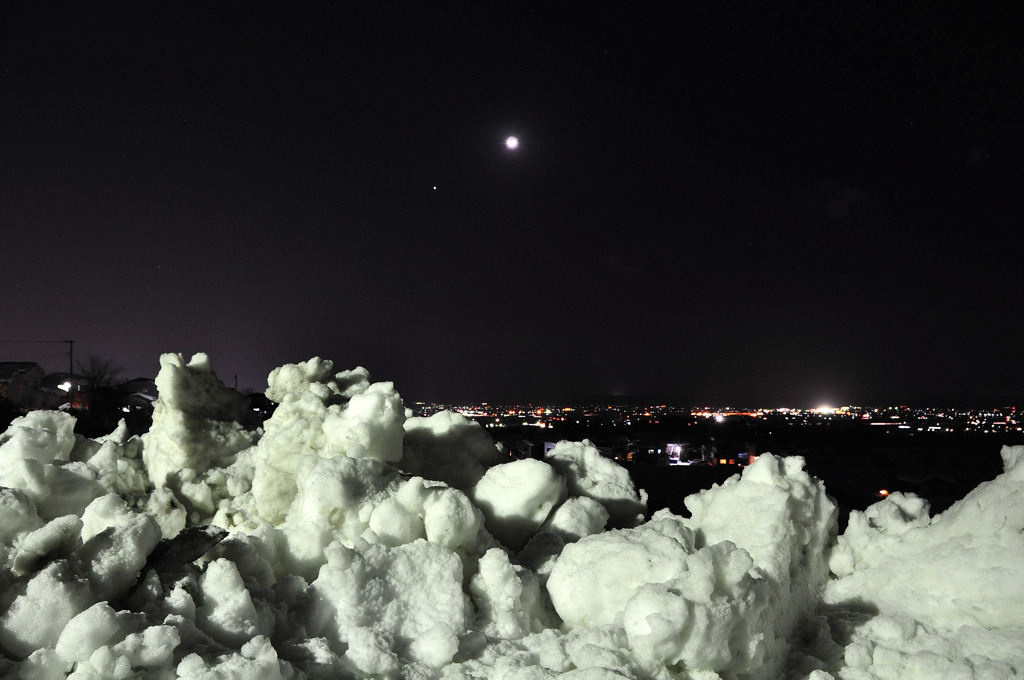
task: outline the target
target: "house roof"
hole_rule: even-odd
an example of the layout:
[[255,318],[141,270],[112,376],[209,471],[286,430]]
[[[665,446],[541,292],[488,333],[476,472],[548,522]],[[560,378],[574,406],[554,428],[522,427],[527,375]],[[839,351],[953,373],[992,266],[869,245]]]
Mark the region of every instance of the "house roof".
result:
[[11,379],[21,374],[27,373],[34,368],[42,369],[36,362],[24,361],[26,362],[0,362],[0,380],[4,380]]

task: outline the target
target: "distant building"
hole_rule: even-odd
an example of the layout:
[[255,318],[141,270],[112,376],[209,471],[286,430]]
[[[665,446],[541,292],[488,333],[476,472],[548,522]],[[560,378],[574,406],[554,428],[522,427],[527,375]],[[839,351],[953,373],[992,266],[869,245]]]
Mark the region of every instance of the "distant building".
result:
[[39,389],[39,404],[37,408],[47,409],[74,408],[80,408],[84,406],[84,394],[87,389],[87,380],[82,376],[66,372],[57,372],[46,375],[42,380]]
[[136,378],[120,384],[117,388],[124,412],[130,412],[153,409],[153,405],[159,395],[155,380],[148,378]]
[[522,438],[518,438],[510,441],[502,442],[510,457],[517,459],[530,458],[542,460],[547,456],[548,452],[556,446],[554,442]]
[[34,409],[42,406],[42,400],[39,390],[46,373],[40,365],[34,362],[0,362],[0,398],[4,398],[12,402],[22,409]]

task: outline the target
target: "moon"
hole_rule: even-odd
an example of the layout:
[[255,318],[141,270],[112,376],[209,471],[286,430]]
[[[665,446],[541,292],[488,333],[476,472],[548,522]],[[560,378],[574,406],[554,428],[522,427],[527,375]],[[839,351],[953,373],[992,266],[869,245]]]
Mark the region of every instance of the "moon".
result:
[[516,149],[519,145],[519,141],[517,137],[513,136],[509,136],[505,141],[505,145],[508,149],[512,150]]

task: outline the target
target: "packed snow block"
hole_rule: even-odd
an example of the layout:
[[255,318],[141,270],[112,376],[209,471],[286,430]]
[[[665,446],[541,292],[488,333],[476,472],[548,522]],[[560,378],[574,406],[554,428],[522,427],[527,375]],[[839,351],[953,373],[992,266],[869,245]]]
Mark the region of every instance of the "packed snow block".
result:
[[390,382],[373,383],[363,392],[353,395],[344,408],[328,410],[323,423],[325,438],[325,456],[345,455],[354,458],[370,458],[386,462],[396,462],[402,458],[402,441],[404,434],[405,409],[400,397]]
[[138,632],[146,627],[145,617],[141,614],[126,612],[116,612],[107,602],[98,602],[71,619],[60,634],[55,647],[56,652],[66,663],[78,663],[87,661],[99,648],[120,642],[132,633]]
[[[64,662],[51,648],[43,648],[34,651],[21,665],[17,673],[18,680],[64,680],[67,676]],[[5,675],[2,677],[13,677],[13,673],[9,676]]]
[[461,554],[465,554],[475,548],[479,542],[484,519],[481,511],[475,507],[464,493],[456,489],[431,486],[423,504],[422,516],[427,540]]
[[289,395],[309,390],[311,386],[323,384],[322,391],[326,394],[332,392],[325,383],[329,380],[334,362],[314,357],[307,361],[294,364],[287,364],[273,369],[268,378],[268,388],[265,393],[267,398],[279,404],[284,403]]
[[787,651],[786,641],[805,612],[813,608],[828,577],[828,553],[835,538],[837,523],[837,507],[827,496],[823,485],[804,471],[804,459],[798,456],[783,458],[765,454],[739,474],[721,484],[687,497],[684,502],[692,514],[686,524],[694,530],[697,548],[728,541],[749,553],[755,566],[770,584],[773,600],[769,615],[761,622],[761,631],[768,641],[762,673],[768,678],[784,662]]
[[169,539],[174,537],[186,527],[188,513],[173,491],[165,487],[156,489],[148,495],[143,509],[157,520],[164,538]]
[[636,526],[643,521],[647,511],[646,492],[638,492],[627,470],[602,454],[588,439],[581,442],[560,441],[548,453],[545,460],[566,479],[569,494],[573,496],[585,496],[600,502],[608,511],[610,528],[623,528]]
[[471,498],[484,514],[485,525],[489,532],[504,545],[515,550],[521,549],[528,539],[538,531],[556,506],[566,498],[565,480],[547,463],[532,459],[522,459],[490,468],[471,491]]
[[14,419],[6,431],[0,435],[0,465],[9,460],[24,459],[32,459],[42,464],[68,460],[76,441],[74,430],[76,418],[62,411],[35,410]]
[[477,610],[477,624],[482,633],[491,637],[505,639],[519,639],[529,634],[541,632],[549,618],[543,608],[541,594],[536,576],[524,568],[511,563],[506,552],[499,548],[492,548],[479,560],[478,571],[470,580],[469,591]]
[[307,361],[296,364],[288,364],[274,369],[270,374],[268,380],[267,398],[279,404],[284,403],[290,395],[307,391],[313,391],[326,402],[345,400],[366,390],[369,386],[369,372],[363,367],[359,367],[332,375],[333,361],[313,357]]
[[966,625],[988,629],[1024,629],[1024,589],[1010,585],[1024,583],[1024,495],[1020,494],[1024,479],[1024,447],[1003,447],[1004,472],[993,480],[980,485],[940,515],[929,519],[926,504],[913,497],[895,494],[861,512],[852,512],[846,533],[841,537],[829,563],[836,579],[829,583],[824,595],[827,602],[836,603],[854,599],[870,603],[884,612],[903,612],[931,628],[949,632]]
[[270,418],[264,424],[264,434],[253,451],[255,470],[252,486],[252,493],[261,519],[274,524],[283,521],[296,494],[295,478],[301,461],[306,457],[318,458],[325,445],[323,423],[327,414],[327,407],[324,400],[331,394],[320,396],[309,390],[298,392],[289,392]]
[[17,547],[11,565],[15,574],[22,575],[39,570],[45,563],[68,557],[81,543],[82,520],[74,515],[67,515],[55,519],[26,535]]
[[1024,638],[1019,629],[991,630],[970,626],[963,626],[954,631],[938,631],[918,623],[910,616],[900,613],[880,613],[867,618],[843,620],[842,615],[831,617],[832,625],[843,630],[850,637],[840,660],[830,669],[834,675],[828,677],[870,680],[895,678],[899,680],[933,680],[937,678],[990,678],[994,680],[1012,680],[1020,677],[1020,669],[1024,667]]
[[[129,435],[125,423],[122,419],[113,432],[96,440],[78,436],[69,463],[60,466],[59,470],[68,477],[62,492],[54,495],[65,495],[72,492],[69,486],[77,481],[66,473],[73,473],[79,478],[89,480],[84,486],[92,486],[93,498],[108,492],[115,492],[123,495],[140,497],[146,494],[149,487],[149,480],[142,464],[142,437]],[[88,496],[79,491],[75,494],[84,499]],[[103,489],[98,494],[95,489]]]
[[122,500],[112,495],[95,500],[87,509],[83,517],[83,544],[75,553],[92,585],[98,599],[107,600],[123,593],[136,582],[149,555],[162,537],[160,526],[151,515],[139,513],[129,510]]
[[627,603],[623,615],[624,627],[632,650],[641,658],[672,666],[683,664],[687,669],[713,671],[732,678],[760,672],[771,641],[764,630],[765,615],[771,601],[770,584],[753,568],[753,561],[748,553],[727,541],[702,548],[686,557],[684,571],[679,577],[663,583],[653,583],[642,586]]
[[[324,636],[340,651],[354,644],[355,650],[349,659],[370,669],[390,667],[392,653],[404,663],[415,662],[437,669],[450,662],[458,649],[459,637],[468,628],[471,606],[462,589],[462,560],[450,550],[423,540],[392,548],[376,545],[353,550],[337,542],[327,548],[327,562],[309,589],[310,600],[307,606],[306,628],[311,634]],[[372,629],[372,636],[359,629]]]
[[107,493],[111,490],[99,480],[97,470],[88,464],[74,461],[60,464],[48,464],[43,466],[43,474],[50,493],[38,501],[37,508],[41,517],[48,520],[66,514],[81,515],[86,507],[95,499]]
[[0,486],[0,546],[11,548],[18,538],[43,526],[44,522],[38,515],[34,504],[26,492],[22,490]]
[[586,496],[569,498],[554,510],[542,526],[543,531],[554,533],[566,542],[573,542],[585,536],[596,534],[604,531],[609,519],[609,514],[605,506]]
[[0,618],[0,649],[8,656],[23,660],[36,649],[54,646],[68,622],[92,605],[96,599],[88,579],[80,575],[69,560],[60,560],[49,564],[30,578],[16,583],[14,588],[3,597],[10,605]]
[[494,442],[479,423],[460,414],[447,411],[441,411],[428,417],[411,417],[404,422],[405,435],[403,446],[404,451],[399,467],[408,473],[442,481],[455,488],[466,491],[472,488],[479,480],[487,469],[503,461]]
[[804,472],[804,459],[798,456],[781,458],[766,453],[740,474],[721,484],[687,497],[684,502],[691,515],[687,523],[695,532],[698,547],[728,540],[750,553],[756,565],[788,589],[791,585],[805,590],[820,587],[828,578],[827,549],[836,536],[837,508],[826,494],[823,484]]
[[191,482],[213,468],[226,467],[232,463],[237,453],[252,446],[258,440],[258,434],[247,430],[239,423],[214,420],[170,409],[157,400],[154,410],[153,423],[149,431],[143,435],[144,442],[143,459],[148,475],[154,486],[180,486],[182,480]]
[[298,491],[285,521],[281,526],[281,564],[288,571],[312,579],[325,560],[324,548],[337,540],[349,547],[362,543],[381,544],[393,547],[423,539],[461,553],[467,553],[477,545],[483,521],[482,514],[461,491],[417,477],[405,479],[397,470],[372,459],[360,459],[339,456],[325,459],[307,457],[296,478]]
[[726,541],[696,549],[694,535],[681,518],[662,511],[641,527],[606,532],[586,537],[565,547],[552,570],[546,586],[553,605],[567,627],[574,631],[603,626],[621,626],[633,656],[642,663],[719,673],[726,677],[772,677],[771,673],[757,676],[773,642],[768,609],[773,600],[771,587],[747,552]]
[[247,403],[245,397],[236,391],[225,386],[213,371],[208,355],[201,353],[195,353],[187,364],[181,354],[167,353],[160,356],[160,370],[155,380],[159,395],[157,402],[168,409],[204,419],[240,422],[245,418]]
[[35,504],[37,513],[46,521],[67,514],[80,515],[91,501],[107,492],[144,493],[147,483],[138,463],[132,456],[137,456],[142,440],[107,438],[96,441],[73,435],[74,418],[62,412],[52,411],[34,411],[16,421],[4,435],[0,447],[0,486],[22,489]]
[[270,636],[273,631],[273,615],[264,605],[259,607],[254,602],[234,562],[224,559],[217,559],[208,564],[200,579],[201,602],[196,611],[196,625],[215,640],[230,648],[239,649],[247,642],[258,635]]
[[348,647],[344,655],[346,660],[360,672],[374,676],[398,676],[402,668],[402,661],[392,649],[394,642],[391,636],[384,631],[369,627],[355,627],[350,630],[349,635]]
[[637,528],[610,531],[586,537],[565,546],[553,567],[546,585],[552,604],[564,623],[571,629],[621,623],[626,604],[640,588],[648,584],[664,583],[681,576],[686,567],[686,557],[693,549],[694,535],[678,519],[668,515],[657,515],[655,519]]
[[225,467],[231,463],[238,452],[253,445],[259,437],[257,433],[247,431],[240,423],[246,416],[246,398],[222,383],[213,372],[207,355],[198,353],[186,364],[181,354],[163,354],[160,359],[161,368],[156,380],[160,395],[154,405],[153,424],[144,436],[143,462],[154,486],[179,485],[181,477],[190,482],[212,468]]
[[296,677],[295,671],[289,663],[280,659],[270,640],[263,636],[257,636],[243,645],[240,651],[216,655],[208,660],[196,652],[184,657],[175,669],[175,677],[191,680],[222,680],[226,679],[291,680]]
[[392,547],[408,543],[420,538],[425,538],[426,532],[422,516],[418,513],[412,511],[396,498],[392,497],[386,499],[372,510],[368,523],[368,527],[380,543]]
[[405,408],[391,383],[368,383],[369,375],[362,367],[330,377],[331,363],[314,358],[305,363],[282,367],[271,374],[268,397],[279,401],[279,407],[264,424],[265,433],[253,451],[255,470],[252,486],[253,497],[261,519],[276,524],[283,521],[297,492],[296,476],[305,457],[326,458],[344,456],[394,462],[401,458]]
[[126,660],[133,670],[138,671],[156,670],[166,668],[173,663],[175,650],[181,641],[178,629],[171,625],[155,625],[145,628],[142,632],[131,633],[122,640],[112,647],[111,651],[115,656]]
[[[0,486],[23,490],[36,505],[41,516],[47,520],[66,513],[53,509],[52,504],[42,507],[54,491],[53,486],[61,475],[55,465],[62,465],[66,463],[75,444],[74,426],[75,418],[61,411],[32,411],[26,415],[16,418],[0,437]],[[76,488],[75,480],[71,480],[67,488]]]

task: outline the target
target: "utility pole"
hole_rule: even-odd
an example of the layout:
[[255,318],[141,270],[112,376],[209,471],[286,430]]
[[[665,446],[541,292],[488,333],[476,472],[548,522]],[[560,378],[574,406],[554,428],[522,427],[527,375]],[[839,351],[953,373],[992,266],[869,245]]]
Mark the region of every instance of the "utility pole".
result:
[[0,339],[0,343],[7,344],[53,344],[64,343],[69,345],[68,358],[69,356],[69,374],[73,374],[74,370],[73,351],[74,340],[64,340],[60,341],[52,340],[10,340]]

